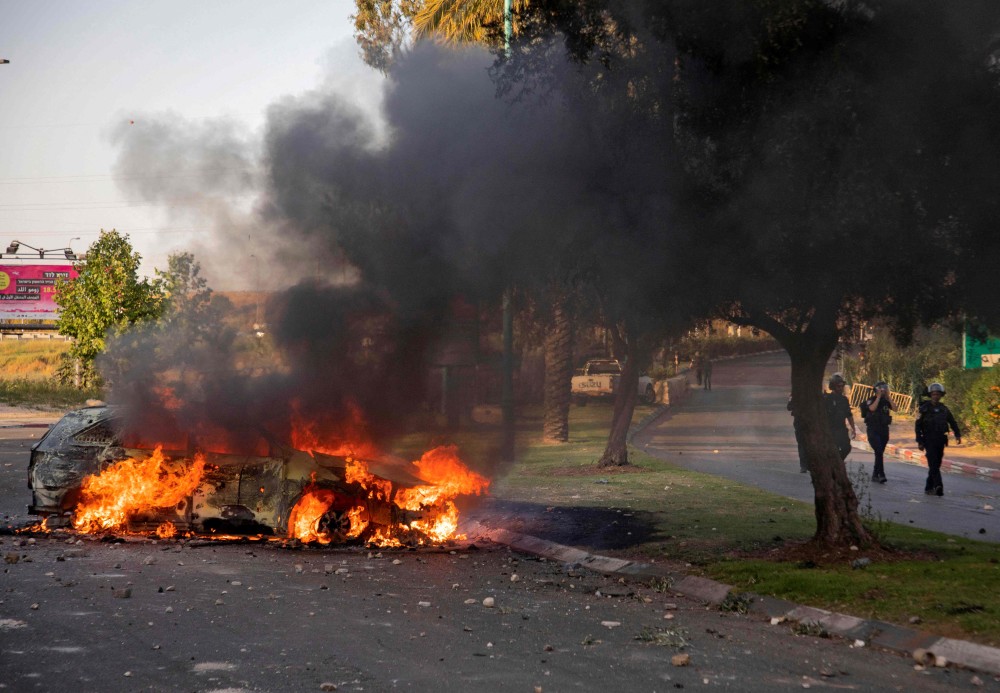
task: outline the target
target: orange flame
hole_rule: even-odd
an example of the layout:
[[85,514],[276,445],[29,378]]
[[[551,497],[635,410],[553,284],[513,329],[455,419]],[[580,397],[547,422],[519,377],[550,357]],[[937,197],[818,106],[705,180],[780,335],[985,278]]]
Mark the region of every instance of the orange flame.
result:
[[[330,544],[335,538],[348,539],[358,536],[367,528],[366,509],[359,505],[348,509],[345,513],[331,512],[337,500],[337,496],[333,491],[310,484],[292,510],[289,517],[288,536],[306,543]],[[322,527],[321,522],[325,515],[337,522],[335,527]]]
[[489,480],[467,468],[458,457],[456,445],[438,447],[424,453],[421,459],[413,462],[417,469],[417,476],[429,484],[398,491],[395,501],[401,508],[416,510],[426,506],[438,506],[440,511],[429,520],[418,520],[411,523],[411,527],[422,532],[435,541],[443,541],[454,536],[458,525],[458,510],[453,501],[458,495],[479,495],[488,491]]
[[[417,487],[395,489],[391,482],[371,474],[367,462],[348,457],[345,472],[345,480],[351,484],[357,484],[368,493],[367,499],[372,502],[390,504],[401,510],[409,511],[421,517],[393,526],[376,526],[371,528],[368,543],[383,546],[402,546],[400,535],[408,531],[415,531],[432,541],[438,542],[453,538],[457,529],[459,513],[453,499],[460,495],[478,495],[487,491],[490,481],[467,468],[458,456],[457,446],[440,446],[423,454],[420,460],[414,461],[416,476],[428,483]],[[289,536],[305,542],[330,543],[329,535],[317,530],[320,520],[333,504],[334,493],[311,485],[292,511],[289,523]],[[370,523],[362,506],[347,511],[350,527],[347,538],[360,537]]]
[[177,528],[175,524],[171,522],[164,522],[157,527],[156,532],[157,536],[163,539],[172,538],[178,534]]
[[124,529],[132,515],[140,512],[174,506],[192,494],[198,486],[204,472],[205,462],[203,455],[197,454],[193,462],[169,463],[162,453],[162,447],[157,447],[151,456],[145,460],[126,459],[113,464],[100,473],[85,478],[82,485],[80,501],[74,514],[73,525],[75,529],[84,533]]
[[298,402],[292,402],[292,422],[291,443],[296,449],[316,451],[340,457],[354,456],[373,457],[378,455],[379,451],[370,438],[366,431],[367,426],[360,408],[353,404],[349,404],[350,418],[333,426],[325,424],[321,432],[319,422],[307,421],[300,412]]

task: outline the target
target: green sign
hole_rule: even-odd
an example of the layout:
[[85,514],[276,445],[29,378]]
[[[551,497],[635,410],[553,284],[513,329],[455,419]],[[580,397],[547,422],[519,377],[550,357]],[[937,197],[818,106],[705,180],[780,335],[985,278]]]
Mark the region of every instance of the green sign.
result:
[[967,329],[964,336],[963,345],[963,364],[966,369],[975,368],[992,367],[1000,364],[1000,337],[989,335],[984,340],[974,335]]

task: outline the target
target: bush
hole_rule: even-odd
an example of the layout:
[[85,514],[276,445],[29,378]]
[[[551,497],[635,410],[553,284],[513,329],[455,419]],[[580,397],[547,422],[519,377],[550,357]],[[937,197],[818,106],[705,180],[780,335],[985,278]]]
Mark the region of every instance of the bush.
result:
[[970,403],[968,417],[966,421],[970,430],[976,438],[982,442],[990,444],[1000,442],[1000,395],[1000,367],[981,369],[981,375],[973,382],[970,394]]
[[988,443],[1000,443],[1000,368],[968,369],[953,366],[942,373],[940,379],[947,392],[947,403],[963,433],[979,442]]
[[870,385],[880,380],[887,382],[893,391],[909,394],[917,399],[927,384],[941,377],[942,372],[961,363],[961,337],[944,328],[921,329],[915,334],[913,343],[905,347],[898,346],[888,329],[877,328],[864,348],[864,359],[845,358],[844,374],[850,383],[862,382]]

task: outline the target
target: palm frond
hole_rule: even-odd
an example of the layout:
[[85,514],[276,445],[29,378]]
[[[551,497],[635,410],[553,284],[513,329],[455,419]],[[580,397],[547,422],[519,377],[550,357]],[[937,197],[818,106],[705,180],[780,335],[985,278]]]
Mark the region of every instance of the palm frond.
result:
[[[504,0],[427,0],[423,6],[413,17],[413,26],[416,36],[435,37],[447,43],[481,42],[486,39],[485,26],[503,21]],[[527,6],[531,0],[514,0],[513,7],[515,12]]]

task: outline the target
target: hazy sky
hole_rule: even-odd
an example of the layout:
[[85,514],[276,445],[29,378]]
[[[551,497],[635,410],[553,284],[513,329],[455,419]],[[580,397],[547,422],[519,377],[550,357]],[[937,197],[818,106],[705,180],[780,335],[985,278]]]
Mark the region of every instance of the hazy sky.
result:
[[[102,228],[128,233],[136,250],[144,257],[143,272],[166,267],[166,257],[211,231],[212,222],[187,212],[183,215],[125,191],[113,174],[121,143],[121,128],[154,121],[183,123],[196,128],[201,123],[226,123],[252,144],[258,141],[268,105],[290,97],[299,98],[316,89],[335,90],[375,115],[382,90],[382,77],[362,63],[351,32],[354,3],[347,0],[294,0],[287,2],[248,0],[0,0],[0,57],[11,61],[0,66],[0,252],[13,239],[38,247],[86,249]],[[232,247],[233,259],[251,256],[254,247]]]

